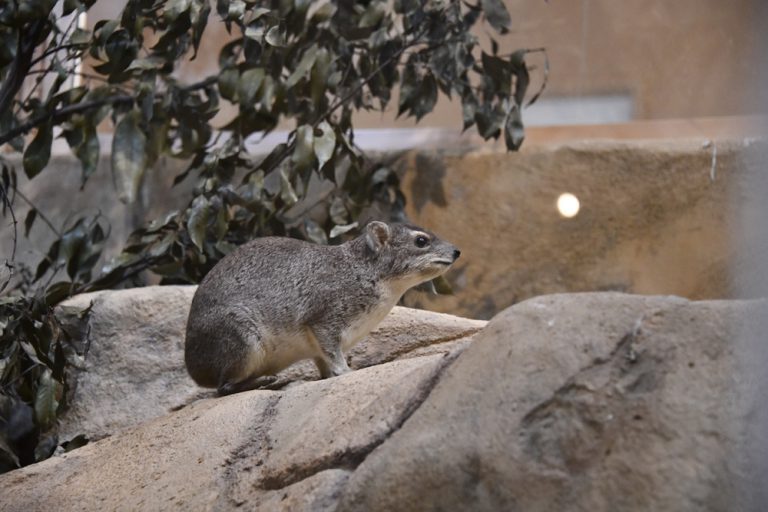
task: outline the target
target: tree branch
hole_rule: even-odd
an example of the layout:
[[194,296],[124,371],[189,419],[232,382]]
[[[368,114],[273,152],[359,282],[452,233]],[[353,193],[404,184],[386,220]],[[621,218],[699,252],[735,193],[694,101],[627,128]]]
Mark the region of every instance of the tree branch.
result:
[[186,92],[195,91],[193,90],[201,89],[214,84],[218,82],[219,77],[214,75],[207,78],[199,82],[185,86],[179,87],[179,90]]
[[57,236],[57,237],[61,238],[62,234],[53,224],[50,220],[34,203],[28,198],[16,187],[14,191],[29,207],[37,211],[37,215]]
[[21,30],[19,33],[16,48],[16,55],[10,69],[0,90],[0,112],[4,112],[10,109],[14,98],[21,87],[31,66],[32,57],[37,41],[45,26],[47,20],[38,20],[32,23],[28,31]]
[[79,43],[68,43],[70,44],[65,44],[51,48],[50,48],[37,57],[31,61],[30,66],[31,67],[45,59],[47,57],[60,51],[79,48],[85,49],[86,45]]
[[7,192],[4,186],[0,183],[0,192],[2,192],[2,201],[4,208],[8,208],[11,215],[13,228],[13,233],[11,257],[8,261],[6,258],[5,265],[9,271],[8,279],[0,285],[0,294],[4,291],[10,283],[14,272],[14,264],[17,245],[17,220],[11,203],[8,197]]
[[50,120],[57,124],[70,115],[101,107],[108,104],[116,104],[134,102],[134,96],[122,95],[120,96],[112,96],[107,98],[79,103],[61,108],[51,112],[48,112],[26,122],[0,135],[0,146],[12,140],[16,137],[24,134]]

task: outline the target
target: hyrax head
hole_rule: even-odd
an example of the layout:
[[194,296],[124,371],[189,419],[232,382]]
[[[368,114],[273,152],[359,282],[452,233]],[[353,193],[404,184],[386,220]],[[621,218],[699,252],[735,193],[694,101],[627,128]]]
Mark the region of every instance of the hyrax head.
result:
[[403,280],[410,286],[432,279],[444,273],[460,257],[460,250],[453,245],[440,239],[433,233],[420,227],[404,224],[388,224],[374,220],[366,226],[364,235],[367,246],[384,278]]

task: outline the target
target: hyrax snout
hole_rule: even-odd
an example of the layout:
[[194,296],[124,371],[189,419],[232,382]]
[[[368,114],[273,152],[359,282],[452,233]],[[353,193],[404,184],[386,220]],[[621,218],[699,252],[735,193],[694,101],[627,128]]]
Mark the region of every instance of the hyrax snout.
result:
[[361,236],[337,246],[317,245],[289,238],[271,237],[259,238],[238,248],[220,261],[201,282],[193,298],[186,329],[185,362],[190,375],[200,386],[217,388],[221,395],[259,387],[272,380],[277,372],[302,359],[313,359],[323,379],[350,371],[344,354],[374,328],[390,311],[408,289],[443,274],[459,257],[460,251],[456,247],[424,229],[415,226],[369,222]]

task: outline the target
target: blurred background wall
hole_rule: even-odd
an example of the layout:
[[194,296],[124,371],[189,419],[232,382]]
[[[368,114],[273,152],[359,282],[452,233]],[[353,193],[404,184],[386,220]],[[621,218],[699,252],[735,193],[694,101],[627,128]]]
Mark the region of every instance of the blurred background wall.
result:
[[[754,63],[761,35],[759,10],[763,0],[734,0],[726,3],[718,0],[504,0],[512,17],[512,32],[504,37],[499,51],[503,53],[522,48],[547,48],[550,72],[546,93],[538,103],[525,113],[527,126],[626,122],[636,120],[744,115],[756,112],[743,99],[764,95]],[[216,67],[219,49],[230,39],[222,23],[213,22],[196,59],[181,68],[179,75],[182,80],[194,81],[211,74]],[[424,119],[418,126],[454,128],[461,125],[461,107],[442,98],[434,113]],[[360,116],[357,122],[360,128],[414,127],[414,120],[395,120],[396,104],[386,114],[368,113]],[[88,25],[93,26],[99,19],[117,16],[124,4],[124,0],[99,0],[89,14]],[[531,90],[536,90],[541,83],[545,61],[541,55],[532,55],[530,61],[533,66]],[[478,33],[485,50],[489,49],[483,33]]]

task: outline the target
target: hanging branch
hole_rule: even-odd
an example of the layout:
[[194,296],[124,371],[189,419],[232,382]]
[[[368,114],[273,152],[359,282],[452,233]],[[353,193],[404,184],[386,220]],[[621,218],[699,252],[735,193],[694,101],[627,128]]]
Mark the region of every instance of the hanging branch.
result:
[[7,208],[10,213],[12,220],[13,231],[12,242],[12,248],[10,260],[6,259],[4,264],[9,272],[7,279],[0,286],[0,294],[4,291],[11,282],[14,272],[15,267],[14,264],[17,246],[17,220],[10,200],[4,185],[0,182],[0,192],[2,195],[1,201],[2,199],[3,209]]

